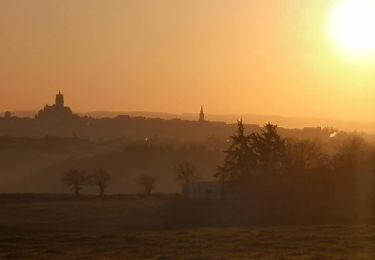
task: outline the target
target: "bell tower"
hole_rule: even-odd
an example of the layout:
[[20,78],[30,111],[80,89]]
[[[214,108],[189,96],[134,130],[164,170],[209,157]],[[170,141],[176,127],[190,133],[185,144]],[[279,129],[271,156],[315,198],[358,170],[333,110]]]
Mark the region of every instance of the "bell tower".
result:
[[61,94],[60,90],[59,92],[56,96],[55,103],[56,107],[63,108],[64,108],[64,98],[63,94]]

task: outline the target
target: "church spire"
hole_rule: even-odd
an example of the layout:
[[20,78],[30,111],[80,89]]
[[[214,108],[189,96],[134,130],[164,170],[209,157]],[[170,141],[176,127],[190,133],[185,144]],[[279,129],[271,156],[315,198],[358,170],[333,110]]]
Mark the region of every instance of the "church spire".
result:
[[205,121],[205,117],[203,109],[203,106],[201,106],[201,108],[199,116],[199,122],[204,122]]

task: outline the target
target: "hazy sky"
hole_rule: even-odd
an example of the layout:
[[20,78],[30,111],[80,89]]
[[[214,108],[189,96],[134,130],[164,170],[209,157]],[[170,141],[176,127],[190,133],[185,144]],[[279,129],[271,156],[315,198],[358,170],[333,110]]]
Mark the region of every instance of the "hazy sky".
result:
[[309,116],[372,121],[375,117],[375,63],[350,59],[334,44],[328,32],[328,25],[333,8],[341,0],[139,0],[0,0],[0,110],[25,110],[41,108],[45,103],[52,103],[55,93],[60,90],[65,94],[67,103],[76,111],[109,110],[145,110],[177,113],[198,111],[202,103],[207,113],[255,113],[291,116]]

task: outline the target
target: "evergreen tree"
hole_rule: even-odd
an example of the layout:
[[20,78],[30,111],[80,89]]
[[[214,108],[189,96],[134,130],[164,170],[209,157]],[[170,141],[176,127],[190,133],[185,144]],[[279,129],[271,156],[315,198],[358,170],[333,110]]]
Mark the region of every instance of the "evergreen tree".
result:
[[218,166],[218,172],[214,175],[224,181],[227,180],[238,180],[250,175],[254,167],[254,154],[250,145],[250,140],[253,135],[248,135],[248,136],[244,134],[244,127],[241,118],[238,122],[237,134],[230,137],[231,144],[229,148],[225,152],[226,156],[225,157],[223,166]]
[[286,149],[285,140],[277,133],[277,125],[269,123],[264,126],[260,133],[256,133],[253,135],[251,137],[253,148],[257,158],[257,168],[262,172],[267,173],[265,174],[280,173],[284,171],[285,165],[285,147]]

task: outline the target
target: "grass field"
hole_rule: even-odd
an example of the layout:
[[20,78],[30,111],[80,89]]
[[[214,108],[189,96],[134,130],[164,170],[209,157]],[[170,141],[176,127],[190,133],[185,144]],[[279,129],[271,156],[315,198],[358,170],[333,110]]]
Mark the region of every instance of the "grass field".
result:
[[375,225],[328,225],[306,226],[270,226],[238,227],[194,227],[188,228],[177,227],[171,228],[160,209],[166,204],[166,199],[133,199],[118,198],[98,200],[89,199],[83,200],[35,200],[26,202],[19,200],[8,202],[0,201],[0,257],[18,259],[32,258],[43,259],[159,259],[320,259],[375,259]]

